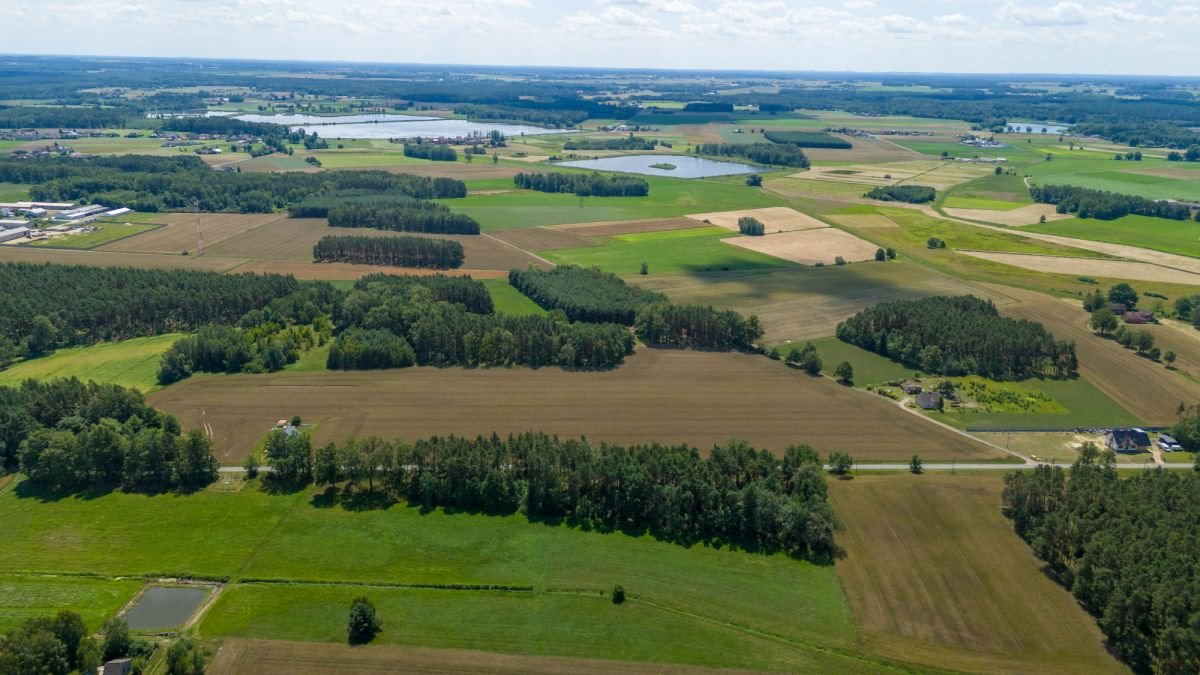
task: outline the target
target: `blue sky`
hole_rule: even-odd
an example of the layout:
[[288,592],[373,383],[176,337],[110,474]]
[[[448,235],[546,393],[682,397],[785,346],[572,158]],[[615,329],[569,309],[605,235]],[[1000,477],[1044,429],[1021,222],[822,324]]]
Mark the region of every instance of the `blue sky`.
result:
[[21,27],[0,50],[42,53],[539,65],[808,70],[971,72],[1032,72],[1200,75],[1200,47],[1194,37],[1200,27],[1200,0],[1133,2],[1013,0],[848,0],[820,2],[771,0],[373,0],[354,2],[331,0],[0,0],[7,25]]

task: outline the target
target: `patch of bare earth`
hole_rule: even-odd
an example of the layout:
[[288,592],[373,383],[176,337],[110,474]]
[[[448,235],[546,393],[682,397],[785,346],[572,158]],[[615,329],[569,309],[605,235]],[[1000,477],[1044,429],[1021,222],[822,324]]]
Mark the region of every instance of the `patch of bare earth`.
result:
[[849,262],[872,260],[878,247],[847,232],[838,229],[826,228],[822,229],[788,232],[763,236],[750,236],[736,237],[720,240],[724,243],[770,255],[785,260],[805,265],[834,264],[838,256]]

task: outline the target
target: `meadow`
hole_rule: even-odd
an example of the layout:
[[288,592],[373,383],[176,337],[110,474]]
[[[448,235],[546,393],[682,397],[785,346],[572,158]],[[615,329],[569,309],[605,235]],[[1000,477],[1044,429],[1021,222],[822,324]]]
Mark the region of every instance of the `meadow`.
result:
[[541,255],[556,263],[595,266],[620,275],[635,275],[640,273],[641,263],[647,263],[651,275],[688,274],[705,272],[761,269],[790,266],[791,263],[769,255],[723,244],[722,240],[737,236],[724,228],[713,226],[676,230],[618,235],[598,240],[599,246],[541,251]]
[[547,312],[508,283],[506,279],[485,279],[482,280],[492,298],[495,310],[502,313],[518,315],[543,314]]
[[[1142,421],[1103,393],[1082,376],[1073,379],[1055,380],[1047,379],[1016,382],[986,382],[987,389],[993,394],[1003,396],[1005,392],[1012,394],[1012,399],[1041,394],[1049,400],[1024,410],[1012,407],[997,406],[985,411],[949,407],[942,413],[926,413],[934,419],[966,430],[995,431],[1010,429],[1051,429],[1058,430],[1141,425]],[[964,378],[951,378],[957,385],[961,385]]]
[[36,247],[76,249],[88,250],[146,232],[161,226],[143,222],[114,222],[96,222],[91,225],[100,228],[95,231],[86,233],[33,241],[28,245]]
[[0,633],[4,633],[28,619],[52,616],[61,609],[69,607],[79,612],[90,630],[96,630],[131,598],[143,584],[140,580],[91,578],[84,576],[16,575],[1,574],[0,579]]
[[16,386],[28,378],[42,380],[63,377],[76,377],[84,381],[90,380],[135,388],[147,393],[158,389],[157,374],[161,356],[183,334],[173,333],[158,336],[63,349],[43,357],[19,362],[0,372],[0,386]]
[[1165,252],[1196,257],[1200,257],[1200,223],[1192,221],[1177,221],[1146,216],[1130,215],[1111,221],[1075,218],[1027,226],[1022,229],[1040,233],[1142,247]]

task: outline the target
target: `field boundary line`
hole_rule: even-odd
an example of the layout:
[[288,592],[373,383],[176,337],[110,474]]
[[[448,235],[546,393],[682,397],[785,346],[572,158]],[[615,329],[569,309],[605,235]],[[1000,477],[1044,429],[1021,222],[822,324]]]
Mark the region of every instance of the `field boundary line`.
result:
[[285,521],[292,513],[307,494],[307,490],[299,490],[297,494],[296,498],[292,505],[282,514],[269,531],[264,534],[252,551],[246,558],[234,574],[229,577],[232,579],[240,576],[243,571],[254,561],[263,548]]
[[496,237],[489,233],[483,232],[480,236],[485,237],[526,254],[552,267],[557,267],[557,265],[551,261],[544,258],[532,252]]
[[473,592],[537,593],[534,585],[516,584],[480,584],[401,582],[364,582],[348,580],[269,579],[248,577],[231,583],[231,585],[256,586],[283,586],[356,587],[385,589],[389,588],[419,590],[429,590]]

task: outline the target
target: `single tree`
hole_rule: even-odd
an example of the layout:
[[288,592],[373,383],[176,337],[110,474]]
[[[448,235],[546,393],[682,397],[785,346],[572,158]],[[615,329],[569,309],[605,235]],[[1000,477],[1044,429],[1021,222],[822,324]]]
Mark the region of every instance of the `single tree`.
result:
[[348,626],[348,640],[350,644],[364,644],[369,642],[381,631],[382,623],[376,613],[376,608],[368,598],[360,596],[353,600],[350,612]]
[[922,461],[918,454],[913,454],[910,463],[910,472],[914,474],[920,474],[923,472]]
[[1101,307],[1092,313],[1091,320],[1091,327],[1097,332],[1103,335],[1108,335],[1118,328],[1119,322],[1114,312],[1107,307]]
[[103,627],[104,640],[102,646],[102,660],[106,662],[113,659],[122,658],[128,655],[132,644],[127,623],[122,619],[114,617],[108,620]]
[[831,454],[828,461],[831,472],[836,475],[843,476],[847,474],[853,465],[853,460],[848,453],[841,451],[836,451]]
[[623,604],[626,596],[624,588],[620,585],[616,585],[613,590],[611,596],[613,604]]
[[873,256],[876,261],[886,261],[886,253],[883,248],[878,248]]
[[257,453],[251,452],[246,458],[243,464],[243,469],[245,470],[247,479],[253,479],[257,478],[260,466],[257,457]]
[[1108,295],[1108,299],[1110,303],[1124,304],[1127,309],[1134,309],[1138,299],[1138,293],[1129,283],[1119,283],[1110,288]]
[[1172,368],[1177,358],[1177,354],[1173,351],[1169,350],[1164,353],[1162,357],[1168,368]]
[[640,275],[648,275],[648,263],[642,262],[640,266]]
[[843,361],[836,366],[835,373],[839,381],[845,384],[852,384],[853,380],[853,369],[851,364],[847,361]]

